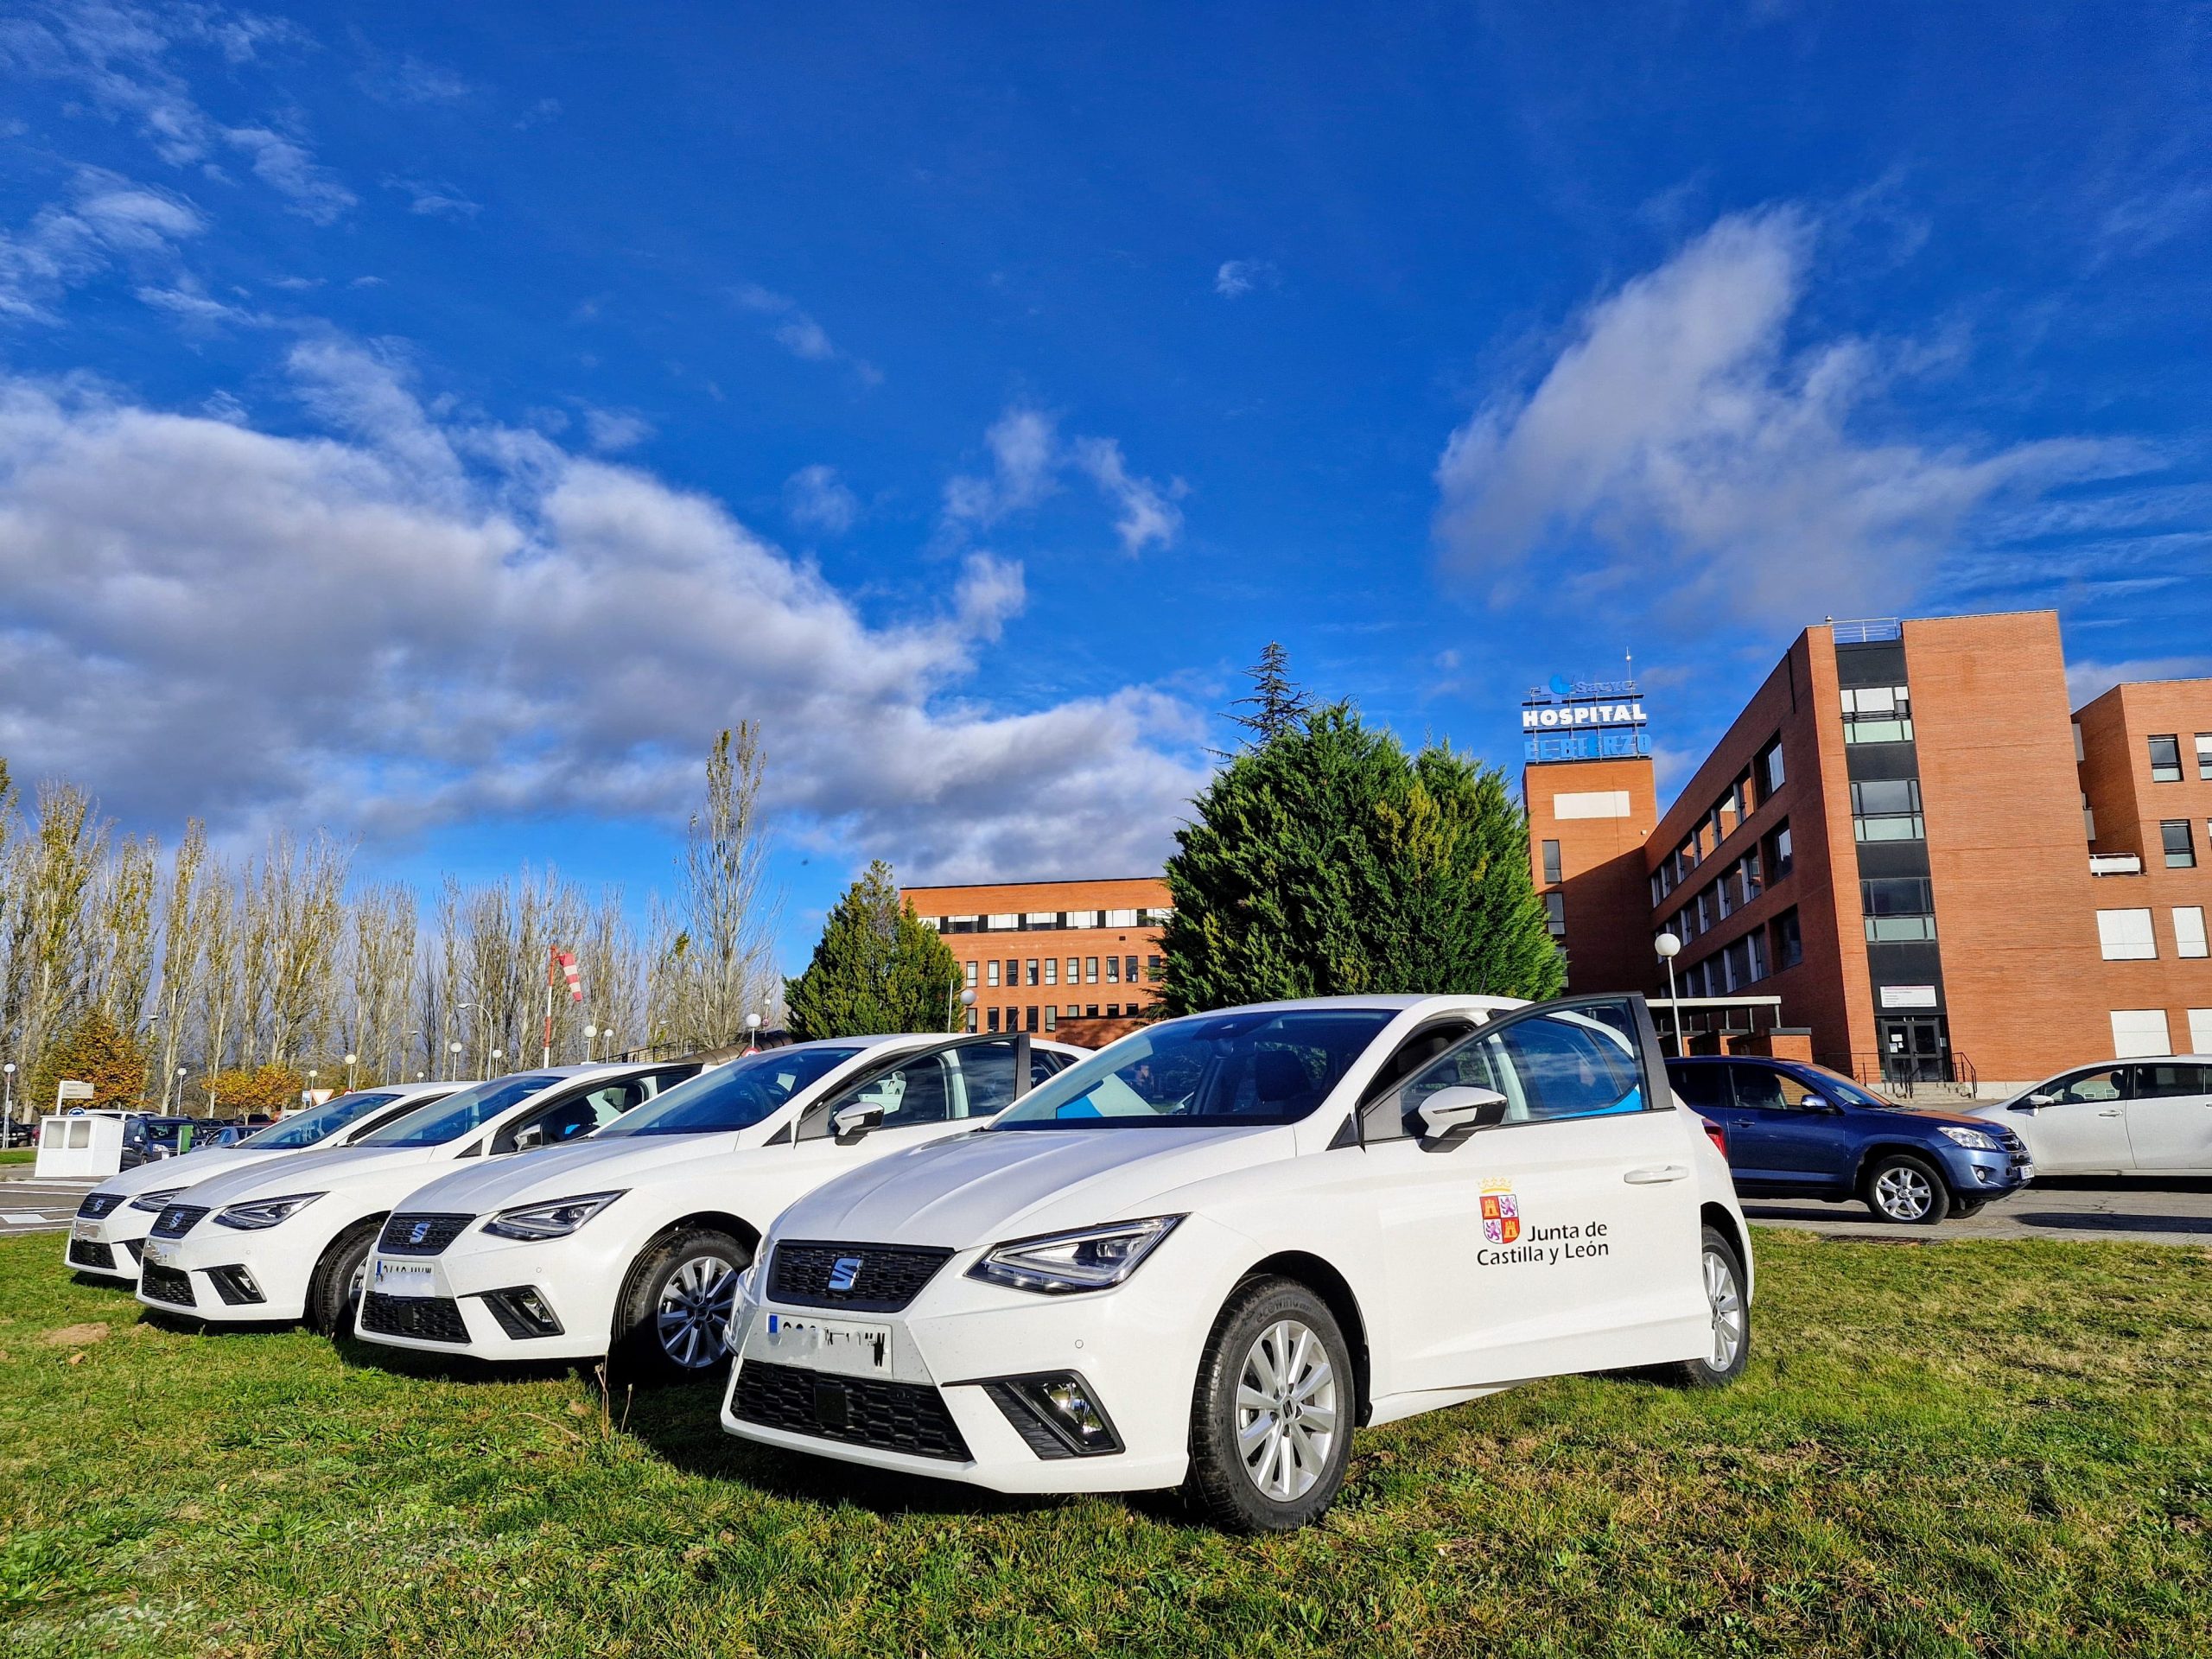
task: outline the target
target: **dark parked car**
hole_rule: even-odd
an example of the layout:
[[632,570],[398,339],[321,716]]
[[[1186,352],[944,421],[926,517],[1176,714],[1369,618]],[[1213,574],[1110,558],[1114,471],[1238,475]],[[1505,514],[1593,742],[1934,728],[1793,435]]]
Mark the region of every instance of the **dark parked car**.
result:
[[1821,1066],[1792,1061],[1694,1057],[1667,1062],[1670,1082],[1683,1102],[1720,1128],[1738,1192],[1744,1197],[1805,1197],[1832,1202],[1863,1201],[1881,1220],[1925,1224],[1973,1213],[1991,1199],[2015,1192],[2034,1174],[2025,1144],[2007,1127],[1965,1114],[1904,1108]]
[[180,1116],[145,1115],[131,1117],[126,1123],[121,1166],[126,1168],[178,1155],[180,1152],[213,1144],[222,1126],[215,1122]]

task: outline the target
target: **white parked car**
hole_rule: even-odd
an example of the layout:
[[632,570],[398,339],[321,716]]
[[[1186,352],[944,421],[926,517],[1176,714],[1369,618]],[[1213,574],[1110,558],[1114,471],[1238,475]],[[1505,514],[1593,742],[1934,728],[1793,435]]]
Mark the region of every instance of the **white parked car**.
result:
[[588,1132],[700,1071],[697,1062],[556,1067],[515,1074],[476,1085],[401,1116],[342,1149],[302,1154],[276,1165],[215,1177],[179,1193],[156,1217],[144,1247],[137,1295],[149,1307],[218,1323],[304,1319],[331,1335],[351,1331],[366,1260],[387,1211],[442,1165],[527,1153]]
[[400,1116],[474,1084],[465,1082],[444,1081],[398,1084],[337,1096],[318,1106],[270,1124],[230,1147],[195,1148],[177,1158],[142,1164],[101,1182],[80,1201],[66,1249],[66,1264],[82,1274],[136,1285],[143,1242],[159,1212],[188,1187],[219,1173],[233,1173],[276,1159],[311,1149],[330,1150],[349,1144]]
[[2195,1055],[2101,1063],[2065,1071],[2008,1100],[1963,1108],[1971,1115],[2002,1122],[2025,1141],[2038,1176],[2151,1174],[2171,1176],[2212,1176],[2212,1056]]
[[1535,1006],[1458,995],[1346,997],[1236,1008],[1150,1025],[1039,1086],[979,1132],[877,1160],[798,1199],[776,1221],[738,1291],[723,1426],[764,1444],[1014,1493],[1186,1487],[1224,1524],[1276,1530],[1313,1520],[1342,1483],[1354,1425],[1387,1422],[1554,1374],[1662,1366],[1697,1385],[1726,1382],[1746,1363],[1751,1274],[1745,1230],[1721,1153],[1670,1091],[1652,1021],[1640,997],[1580,997]]

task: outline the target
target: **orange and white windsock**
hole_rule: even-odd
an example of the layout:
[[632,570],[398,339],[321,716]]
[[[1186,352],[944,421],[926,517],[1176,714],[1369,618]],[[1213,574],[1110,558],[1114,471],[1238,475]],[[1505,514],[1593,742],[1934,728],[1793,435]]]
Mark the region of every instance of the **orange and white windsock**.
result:
[[560,951],[557,958],[572,1001],[581,1003],[583,998],[580,985],[580,973],[575,955],[569,951]]

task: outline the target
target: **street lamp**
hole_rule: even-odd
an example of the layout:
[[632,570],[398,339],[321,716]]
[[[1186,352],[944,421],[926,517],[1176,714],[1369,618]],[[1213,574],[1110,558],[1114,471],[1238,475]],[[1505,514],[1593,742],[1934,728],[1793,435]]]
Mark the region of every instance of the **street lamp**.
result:
[[15,1062],[10,1061],[0,1065],[0,1079],[5,1080],[0,1086],[4,1088],[4,1111],[0,1113],[0,1144],[5,1144],[12,1139],[12,1079],[16,1069]]
[[584,1058],[588,1063],[593,1059],[596,1039],[599,1033],[599,1029],[595,1023],[588,1023],[584,1029],[584,1034],[586,1040]]
[[349,1052],[343,1057],[347,1069],[347,1090],[350,1094],[354,1090],[356,1084],[355,1070],[359,1056],[353,1052]]
[[[976,992],[972,988],[965,988],[961,991],[958,1002],[963,1010],[972,1010],[976,1003]],[[956,1023],[964,1030],[968,1022],[963,1019],[957,1019]]]
[[1674,1039],[1676,1058],[1682,1058],[1686,1051],[1683,1046],[1674,966],[1674,960],[1681,948],[1681,940],[1671,931],[1662,931],[1655,938],[1654,949],[1665,965],[1669,991],[1670,1023]]
[[490,1051],[490,1057],[496,1069],[504,1060],[505,1057],[504,1049],[496,1047]]
[[747,1035],[746,1054],[758,1053],[758,1034],[762,1023],[761,1016],[756,1013],[745,1016],[744,1024]]
[[461,1057],[463,1048],[462,1042],[455,1040],[449,1043],[448,1047],[452,1073],[456,1076],[461,1069]]

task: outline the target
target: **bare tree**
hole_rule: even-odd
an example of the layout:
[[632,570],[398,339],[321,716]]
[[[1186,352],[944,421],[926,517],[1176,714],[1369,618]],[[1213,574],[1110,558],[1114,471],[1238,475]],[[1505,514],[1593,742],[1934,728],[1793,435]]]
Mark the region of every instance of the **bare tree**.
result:
[[386,1081],[404,1078],[409,1069],[407,1025],[410,994],[415,976],[417,921],[415,893],[402,885],[372,887],[355,894],[351,903],[351,1001],[346,1024],[346,1051],[358,1053],[364,1076]]
[[49,781],[37,789],[37,824],[15,840],[9,857],[9,886],[13,890],[5,987],[0,989],[0,1027],[10,1035],[12,1050],[35,1064],[86,1003],[91,966],[86,915],[96,878],[108,855],[108,826],[92,821],[91,798],[72,785]]
[[156,953],[155,899],[158,885],[158,843],[150,838],[125,837],[115,842],[96,873],[91,906],[91,931],[86,942],[90,1005],[126,1033],[135,1035],[147,1010]]
[[204,824],[197,819],[188,821],[171,866],[162,906],[160,971],[156,1001],[158,1027],[153,1058],[159,1072],[161,1102],[166,1109],[186,1038],[185,1021],[201,953],[201,942],[194,929],[194,906],[207,853]]
[[597,1029],[590,1052],[596,1057],[614,1054],[646,1045],[652,1038],[646,1000],[646,949],[625,907],[620,887],[607,887],[592,913],[579,955],[584,1001],[581,1010],[585,1023]]
[[757,722],[747,721],[719,734],[708,757],[706,807],[690,817],[684,851],[677,861],[678,893],[673,907],[657,912],[652,997],[656,1036],[683,1046],[709,1047],[727,1044],[742,1030],[746,1014],[762,1011],[773,994],[770,957],[778,905],[766,892],[766,838],[760,817],[759,797],[765,768]]
[[324,1036],[336,999],[336,960],[340,942],[346,853],[326,835],[317,834],[303,844],[281,831],[273,837],[247,889],[249,986],[253,1033],[246,1060],[284,1064],[313,1055]]

